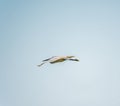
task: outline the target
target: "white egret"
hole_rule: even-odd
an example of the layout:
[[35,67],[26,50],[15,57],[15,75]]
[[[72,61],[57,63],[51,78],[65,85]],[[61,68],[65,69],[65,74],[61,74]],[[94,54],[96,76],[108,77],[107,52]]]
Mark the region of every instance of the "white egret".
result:
[[78,59],[74,58],[76,56],[53,56],[53,57],[43,60],[41,64],[37,65],[39,67],[48,62],[52,64],[65,61],[67,60],[76,61],[80,61]]

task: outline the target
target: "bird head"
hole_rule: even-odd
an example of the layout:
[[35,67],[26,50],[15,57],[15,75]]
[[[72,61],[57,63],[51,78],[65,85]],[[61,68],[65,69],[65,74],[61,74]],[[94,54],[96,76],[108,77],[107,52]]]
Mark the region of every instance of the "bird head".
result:
[[80,61],[77,59],[69,59],[67,60],[76,61]]
[[77,59],[72,59],[75,61],[80,61]]

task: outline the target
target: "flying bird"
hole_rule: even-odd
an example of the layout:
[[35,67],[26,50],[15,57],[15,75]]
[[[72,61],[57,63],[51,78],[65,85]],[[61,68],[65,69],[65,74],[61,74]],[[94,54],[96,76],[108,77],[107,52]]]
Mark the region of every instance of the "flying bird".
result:
[[48,62],[52,64],[66,61],[66,60],[75,61],[80,61],[78,59],[74,58],[76,56],[53,56],[53,57],[43,60],[41,64],[37,65],[39,67]]

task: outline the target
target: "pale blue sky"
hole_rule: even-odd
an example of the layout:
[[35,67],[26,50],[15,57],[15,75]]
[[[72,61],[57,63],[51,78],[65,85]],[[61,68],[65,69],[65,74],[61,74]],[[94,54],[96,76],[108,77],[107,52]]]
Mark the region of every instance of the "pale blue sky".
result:
[[[60,0],[52,1],[54,0],[24,1],[15,1],[1,0],[0,3],[0,44],[0,65],[1,63],[0,72],[0,106],[120,106],[120,67],[119,63],[120,59],[120,0],[89,0],[85,1],[81,0]],[[58,64],[50,65],[52,64],[47,64],[39,68],[40,67],[35,66],[40,63],[44,59],[48,58],[57,55],[74,55],[80,59],[80,62],[66,62]]]

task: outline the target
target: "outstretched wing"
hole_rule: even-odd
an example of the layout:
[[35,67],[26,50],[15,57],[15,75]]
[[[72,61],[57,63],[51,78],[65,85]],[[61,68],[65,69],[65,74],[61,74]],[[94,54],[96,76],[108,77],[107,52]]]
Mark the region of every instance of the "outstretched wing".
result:
[[46,63],[44,62],[42,63],[36,66],[38,66],[39,67],[43,65],[44,64]]
[[43,60],[41,64],[37,65],[39,67],[48,62],[50,62],[48,61],[54,57],[56,56],[53,56],[53,57]]
[[44,60],[41,62],[48,61],[54,57],[56,56],[54,56],[52,57]]

